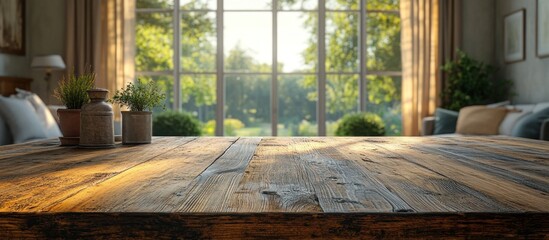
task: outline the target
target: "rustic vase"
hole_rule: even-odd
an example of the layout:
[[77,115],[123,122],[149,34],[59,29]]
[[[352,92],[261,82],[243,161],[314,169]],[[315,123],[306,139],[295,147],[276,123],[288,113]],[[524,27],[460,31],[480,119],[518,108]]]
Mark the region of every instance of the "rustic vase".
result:
[[122,144],[146,144],[151,143],[152,133],[152,112],[148,111],[122,111]]
[[79,141],[80,133],[80,117],[81,109],[57,109],[57,113],[59,120],[60,129],[64,137],[60,137],[61,145],[78,145]]
[[96,88],[98,89],[92,89],[87,91],[90,99],[90,102],[83,106],[81,110],[80,125],[80,141],[79,145],[82,147],[95,148],[105,148],[114,147],[114,131],[113,110],[111,105],[106,102],[108,93],[108,90]]

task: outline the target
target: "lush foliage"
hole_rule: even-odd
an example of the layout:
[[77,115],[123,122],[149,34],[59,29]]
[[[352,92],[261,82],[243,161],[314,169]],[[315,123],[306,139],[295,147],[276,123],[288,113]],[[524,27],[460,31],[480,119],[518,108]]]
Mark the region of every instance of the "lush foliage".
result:
[[120,104],[120,105],[129,107],[131,111],[147,111],[153,108],[153,107],[161,105],[165,98],[165,96],[160,90],[156,83],[152,81],[146,82],[146,83],[138,80],[134,83],[128,83],[127,87],[120,90],[117,90],[111,101],[113,103]]
[[94,88],[95,75],[90,69],[84,73],[79,75],[75,75],[74,73],[69,74],[68,78],[63,77],[53,95],[59,100],[69,109],[79,109],[85,104],[89,102],[89,98],[87,90]]
[[201,135],[201,130],[200,123],[195,117],[188,113],[182,112],[167,111],[158,114],[154,116],[153,123],[153,136],[197,136]]
[[459,111],[462,107],[479,104],[487,104],[493,102],[509,99],[512,82],[505,80],[496,81],[494,78],[495,68],[491,66],[471,58],[462,51],[457,51],[457,60],[449,62],[442,67],[443,71],[448,74],[448,80],[447,85],[442,94],[442,107],[450,110]]
[[[173,16],[169,13],[137,13],[136,37],[137,41],[136,70],[160,72],[181,68],[181,94],[182,108],[196,116],[204,123],[204,134],[214,133],[216,104],[216,74],[209,74],[216,71],[216,27],[215,13],[200,10],[206,9],[209,1],[185,1],[180,8],[187,10],[181,16],[181,40],[179,44],[181,48],[180,66],[173,66]],[[401,71],[400,46],[400,19],[398,13],[386,12],[399,10],[399,0],[367,0],[367,10],[384,10],[385,12],[368,12],[366,29],[368,37],[365,44],[367,56],[366,66],[371,75],[366,76],[366,109],[381,116],[388,126],[387,134],[400,135],[400,76],[376,75],[378,71]],[[358,111],[359,87],[359,51],[362,47],[359,40],[359,12],[326,12],[326,71],[335,73],[326,75],[326,124],[329,135],[334,134],[336,122],[346,114]],[[242,45],[231,46],[225,45],[223,69],[227,72],[259,72],[267,74],[248,75],[226,74],[223,80],[225,84],[224,109],[225,120],[237,118],[247,128],[254,131],[235,130],[234,134],[269,135],[272,116],[270,106],[272,63],[263,63],[254,57],[254,50]],[[318,14],[313,11],[298,12],[302,20],[298,23],[308,35],[307,43],[301,52],[296,52],[294,57],[303,59],[303,68],[295,71],[308,74],[280,74],[277,80],[278,122],[279,135],[317,135],[317,118],[318,79],[314,73],[319,70],[318,57]],[[171,74],[141,77],[146,80],[157,82],[167,97],[165,104],[172,108],[174,104],[174,80]],[[174,8],[171,0],[137,0],[137,8],[160,9]],[[359,10],[358,0],[333,0],[326,4],[328,9]],[[279,0],[278,5],[284,9],[303,6],[304,0]],[[288,66],[278,63],[279,72],[287,72]],[[225,135],[232,135],[232,130],[225,129]],[[204,74],[185,74],[189,72]],[[280,22],[284,15],[279,15]]]
[[[224,121],[224,128],[225,134],[223,135],[230,136],[234,136],[238,135],[237,131],[245,127],[244,123],[237,119],[231,118],[226,118]],[[203,131],[205,135],[212,136],[215,134],[215,120],[211,120],[204,124]]]
[[339,123],[336,132],[337,136],[385,136],[385,125],[382,120],[378,115],[370,113],[357,113],[355,114],[350,114],[343,117]]

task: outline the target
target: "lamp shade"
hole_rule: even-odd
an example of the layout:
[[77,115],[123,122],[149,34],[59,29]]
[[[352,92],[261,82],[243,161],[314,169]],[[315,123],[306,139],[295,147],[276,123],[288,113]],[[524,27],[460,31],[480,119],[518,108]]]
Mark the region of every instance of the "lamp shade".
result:
[[37,56],[33,58],[31,64],[31,68],[38,69],[44,69],[48,70],[59,69],[57,70],[65,69],[65,64],[63,60],[60,55],[49,55],[45,56]]

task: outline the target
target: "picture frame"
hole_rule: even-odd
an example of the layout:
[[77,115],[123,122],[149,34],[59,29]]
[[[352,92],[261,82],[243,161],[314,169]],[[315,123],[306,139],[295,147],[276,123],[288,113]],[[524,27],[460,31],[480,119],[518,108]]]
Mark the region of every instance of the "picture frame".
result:
[[537,0],[536,7],[536,53],[539,58],[549,57],[549,1]]
[[505,16],[503,21],[504,33],[503,39],[504,45],[504,55],[505,63],[510,63],[519,62],[525,60],[526,55],[525,51],[526,45],[525,33],[526,29],[525,25],[526,13],[526,9],[521,9]]
[[25,55],[25,0],[0,0],[0,53],[3,53],[19,55]]

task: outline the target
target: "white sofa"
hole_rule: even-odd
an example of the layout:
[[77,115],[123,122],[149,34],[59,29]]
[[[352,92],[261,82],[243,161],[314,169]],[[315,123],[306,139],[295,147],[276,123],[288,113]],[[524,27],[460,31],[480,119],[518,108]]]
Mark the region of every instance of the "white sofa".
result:
[[[513,129],[521,119],[535,112],[543,111],[547,111],[549,107],[549,102],[534,104],[504,105],[509,111],[502,122],[499,127],[499,134],[502,135],[512,136]],[[430,116],[423,119],[422,126],[421,135],[426,136],[434,135],[435,129],[436,119],[434,116]],[[543,121],[540,128],[539,139],[549,141],[549,118]]]

